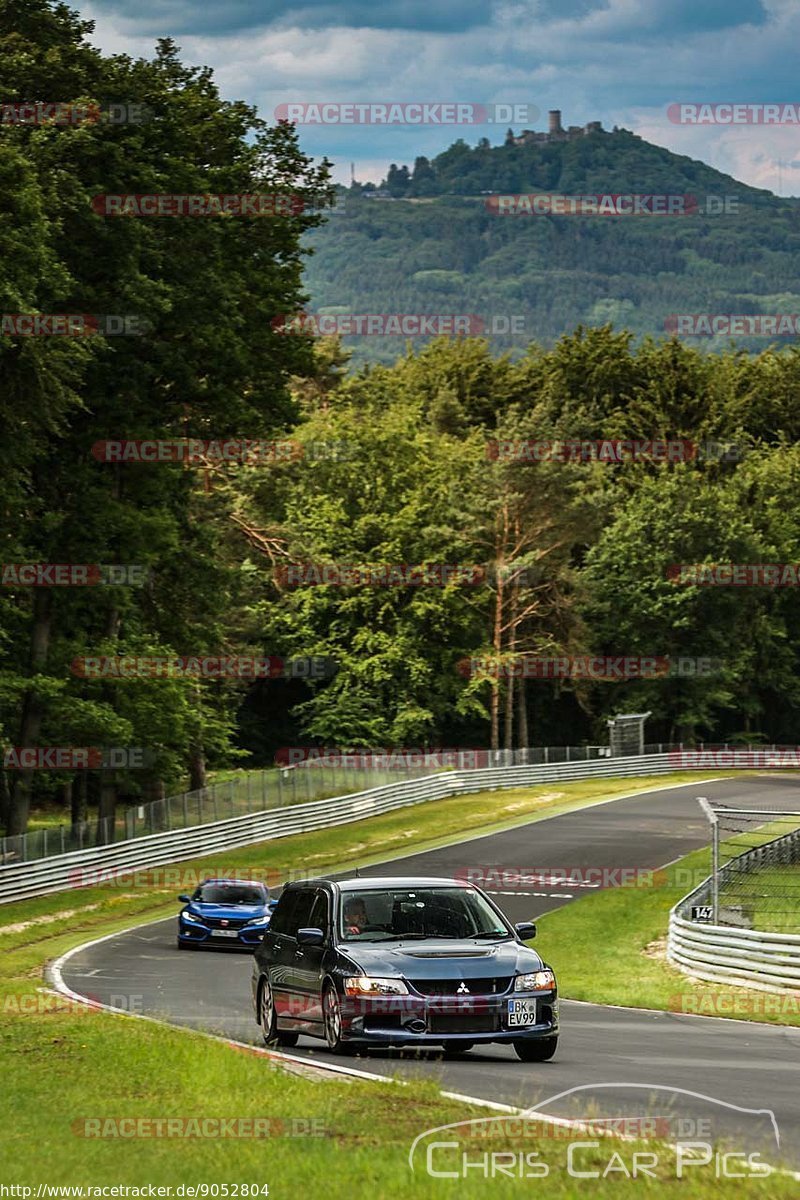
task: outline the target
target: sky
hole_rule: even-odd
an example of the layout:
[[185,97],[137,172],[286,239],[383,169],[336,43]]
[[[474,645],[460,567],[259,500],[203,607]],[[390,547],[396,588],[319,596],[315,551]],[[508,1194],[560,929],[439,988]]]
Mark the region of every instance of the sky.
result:
[[300,144],[305,153],[334,160],[336,182],[349,182],[352,162],[359,182],[380,181],[391,162],[412,165],[416,155],[434,156],[461,136],[471,145],[484,136],[499,144],[508,127],[545,129],[548,109],[560,108],[564,125],[599,120],[607,130],[619,125],[677,153],[700,159],[744,182],[785,195],[800,195],[800,124],[689,125],[672,122],[666,113],[670,104],[790,104],[800,113],[800,88],[796,86],[800,19],[799,0],[342,0],[300,0],[293,5],[277,0],[122,0],[73,0],[72,6],[97,25],[91,40],[105,51],[150,57],[157,37],[171,36],[180,45],[184,62],[212,67],[223,97],[253,102],[267,120],[282,103],[438,103],[527,104],[540,113],[536,120],[475,125],[300,124]]

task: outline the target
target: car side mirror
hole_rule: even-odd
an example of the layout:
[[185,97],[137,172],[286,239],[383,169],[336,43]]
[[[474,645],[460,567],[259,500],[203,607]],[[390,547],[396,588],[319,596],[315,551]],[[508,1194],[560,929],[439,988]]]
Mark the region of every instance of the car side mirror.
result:
[[515,924],[515,929],[519,938],[524,941],[533,940],[536,936],[536,924],[528,921]]
[[297,933],[297,940],[300,945],[321,945],[324,941],[325,936],[323,931],[318,928],[300,928]]
[[187,894],[180,894],[178,897],[179,900],[188,904],[191,900],[191,896]]
[[268,902],[269,907],[273,910],[278,906],[279,900],[275,899],[270,899]]

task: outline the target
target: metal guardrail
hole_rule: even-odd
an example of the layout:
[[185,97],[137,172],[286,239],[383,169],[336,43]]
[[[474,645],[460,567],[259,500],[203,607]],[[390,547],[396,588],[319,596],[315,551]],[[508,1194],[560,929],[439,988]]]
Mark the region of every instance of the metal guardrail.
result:
[[[31,862],[0,865],[0,903],[85,886],[129,872],[174,863],[293,834],[326,828],[423,802],[464,794],[586,778],[631,777],[672,773],[677,769],[672,753],[611,759],[606,757],[588,761],[534,766],[528,765],[447,771],[410,780],[404,780],[344,795],[244,815],[197,826],[166,831]],[[708,772],[707,762],[699,767]]]
[[[710,904],[713,893],[713,874],[679,901],[670,912],[667,946],[667,959],[684,972],[700,979],[766,990],[800,990],[800,935],[769,932],[726,925],[699,923],[687,919],[685,915],[693,905]],[[733,859],[718,874],[723,884],[727,873],[758,868],[770,863],[781,864],[797,860],[797,850],[800,845],[800,830],[796,830],[749,850]]]
[[[375,762],[369,767],[355,761],[359,754],[342,755],[338,762],[315,758],[296,764],[255,771],[245,771],[205,787],[141,804],[120,805],[115,816],[32,830],[23,834],[0,838],[0,863],[28,862],[174,830],[216,823],[225,819],[333,796],[362,785],[368,787],[429,774],[438,768],[420,752],[403,752],[397,757],[387,751],[383,767],[379,755],[369,751],[366,756]],[[464,769],[588,761],[610,756],[608,745],[534,747],[522,750],[480,750],[428,752],[430,758],[441,756],[441,767]],[[645,753],[663,753],[683,746],[662,743],[645,746]]]

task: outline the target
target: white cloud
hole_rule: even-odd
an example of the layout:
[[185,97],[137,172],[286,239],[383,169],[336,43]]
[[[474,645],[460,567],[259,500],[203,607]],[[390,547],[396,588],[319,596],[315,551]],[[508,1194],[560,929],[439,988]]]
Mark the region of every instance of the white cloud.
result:
[[[673,151],[701,159],[753,185],[777,188],[777,159],[788,164],[800,158],[800,135],[789,129],[684,128],[669,124],[664,111],[671,100],[772,100],[785,79],[785,100],[793,96],[796,71],[794,48],[800,38],[800,9],[795,0],[766,0],[771,18],[766,24],[734,25],[709,32],[691,32],[692,7],[679,0],[662,0],[658,22],[652,0],[611,0],[591,6],[575,0],[567,20],[549,0],[511,0],[495,4],[491,24],[448,33],[377,28],[267,28],[217,36],[181,36],[183,60],[212,65],[223,95],[255,103],[264,117],[270,120],[277,105],[286,101],[439,100],[534,103],[541,111],[560,106],[567,124],[600,118],[607,129],[618,123]],[[470,142],[485,134],[498,142],[502,132],[491,128],[305,127],[300,130],[302,148],[318,157],[325,153],[337,162],[337,178],[348,180],[350,160],[357,162],[357,173],[377,180],[392,161],[411,161],[416,154],[434,155],[462,135]],[[155,37],[170,32],[166,27],[142,38],[140,17],[108,12],[86,3],[81,12],[98,23],[94,39],[105,51],[150,55]],[[798,168],[783,168],[784,194],[800,191]],[[730,13],[753,11],[756,0],[731,0]],[[665,14],[676,14],[670,33],[664,30]]]

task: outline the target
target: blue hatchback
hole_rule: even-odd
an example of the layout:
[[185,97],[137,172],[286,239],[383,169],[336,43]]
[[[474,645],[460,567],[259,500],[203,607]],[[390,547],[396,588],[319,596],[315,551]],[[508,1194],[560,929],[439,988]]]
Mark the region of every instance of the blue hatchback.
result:
[[259,945],[269,925],[272,912],[277,902],[269,899],[269,889],[262,883],[244,880],[226,879],[207,879],[200,884],[191,896],[183,894],[178,897],[187,905],[179,914],[177,943],[179,950],[201,945],[255,948]]

